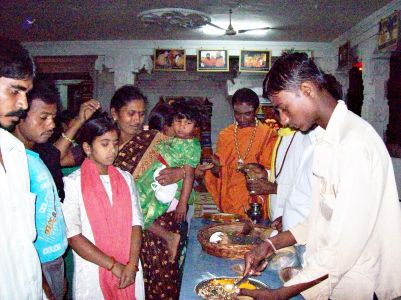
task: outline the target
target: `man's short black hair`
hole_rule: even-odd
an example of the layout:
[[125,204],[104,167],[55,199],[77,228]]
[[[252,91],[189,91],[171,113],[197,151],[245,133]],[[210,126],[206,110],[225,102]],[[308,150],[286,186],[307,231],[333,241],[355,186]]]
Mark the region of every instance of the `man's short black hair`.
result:
[[29,53],[18,41],[6,38],[0,37],[0,77],[3,77],[15,79],[26,79],[34,77],[35,69],[33,61]]
[[264,82],[264,95],[269,97],[278,93],[284,90],[286,91],[295,90],[300,87],[301,84],[306,81],[310,81],[316,84],[320,89],[324,88],[327,89],[327,84],[322,72],[319,69],[311,58],[310,59],[306,53],[296,53],[284,54],[275,61]]
[[33,100],[40,100],[45,103],[48,104],[52,104],[56,103],[59,109],[60,101],[60,97],[59,92],[56,86],[53,82],[44,80],[43,79],[35,78],[33,82],[33,87],[31,91],[27,94],[27,98],[28,104],[30,107]]
[[232,97],[232,106],[237,103],[246,103],[252,105],[255,111],[258,109],[259,105],[259,98],[257,94],[252,90],[248,88],[244,88],[237,90]]

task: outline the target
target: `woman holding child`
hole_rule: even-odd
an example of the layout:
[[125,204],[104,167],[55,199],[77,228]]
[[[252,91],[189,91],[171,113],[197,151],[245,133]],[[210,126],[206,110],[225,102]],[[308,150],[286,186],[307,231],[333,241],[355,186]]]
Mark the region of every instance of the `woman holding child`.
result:
[[[179,260],[181,251],[186,233],[182,215],[174,210],[167,212],[168,207],[154,220],[155,215],[150,213],[143,200],[142,202],[144,217],[152,215],[147,226],[153,226],[157,230],[143,230],[141,257],[143,263],[146,299],[178,299],[180,287]],[[155,130],[143,130],[143,124],[145,119],[146,99],[137,88],[129,85],[122,87],[115,92],[110,105],[112,117],[120,129],[119,144],[119,152],[114,165],[133,174],[137,181],[153,163],[157,163],[160,149],[156,145],[167,142],[170,138]],[[160,176],[155,179],[164,178],[160,184],[167,185],[182,180],[186,174],[192,170],[187,168],[168,168],[169,176]],[[159,232],[166,232],[167,230],[173,238],[173,243],[166,242],[166,237],[161,238]],[[155,200],[153,196],[139,196],[145,198]],[[160,207],[159,203],[151,202],[156,206]],[[177,237],[181,237],[177,247]],[[176,200],[181,200],[177,194]],[[168,164],[171,167],[177,166]],[[150,185],[147,189],[151,189]]]

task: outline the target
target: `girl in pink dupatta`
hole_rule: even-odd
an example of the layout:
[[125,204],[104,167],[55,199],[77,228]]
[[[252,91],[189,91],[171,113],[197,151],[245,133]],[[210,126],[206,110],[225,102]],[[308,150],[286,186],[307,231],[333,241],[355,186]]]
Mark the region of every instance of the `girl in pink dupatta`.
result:
[[[104,299],[137,299],[135,295],[135,280],[138,269],[139,255],[141,244],[141,231],[142,219],[136,197],[136,191],[132,192],[132,186],[127,184],[127,175],[132,181],[131,175],[112,166],[114,160],[118,152],[118,136],[116,128],[110,120],[103,118],[89,121],[82,130],[83,149],[87,157],[80,168],[80,189],[83,204],[80,215],[82,219],[82,209],[84,209],[93,234],[94,243],[82,234],[75,234],[74,225],[77,223],[73,216],[69,216],[69,212],[73,210],[67,194],[63,208],[67,215],[67,232],[71,248],[82,258],[99,266],[98,271],[100,288]],[[111,186],[111,195],[106,190],[106,185]],[[68,189],[69,180],[65,180]],[[97,298],[92,294],[88,298]],[[82,299],[86,296],[81,293]],[[136,205],[132,205],[135,199]],[[138,222],[135,226],[135,218]],[[74,177],[74,173],[69,176]],[[78,284],[74,279],[74,284]]]

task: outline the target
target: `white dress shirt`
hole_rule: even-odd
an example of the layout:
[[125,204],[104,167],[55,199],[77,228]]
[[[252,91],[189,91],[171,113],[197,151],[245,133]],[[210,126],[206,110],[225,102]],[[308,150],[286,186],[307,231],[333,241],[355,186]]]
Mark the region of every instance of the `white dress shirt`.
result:
[[[81,234],[94,244],[95,242],[90,223],[88,218],[83,200],[81,186],[81,174],[80,169],[63,178],[64,182],[65,198],[62,206],[67,229],[67,237],[70,238],[76,235]],[[99,266],[96,265],[84,259],[73,250],[74,265],[73,284],[73,299],[92,300],[104,299],[100,286],[99,277]],[[143,226],[143,220],[141,210],[139,205],[137,192],[132,175],[127,172],[117,168],[123,176],[127,183],[131,192],[132,206],[132,225]],[[135,287],[136,300],[144,300],[144,285],[142,267],[139,261],[139,270],[136,274]],[[112,202],[112,192],[109,175],[101,175],[100,178],[106,190],[110,202]]]
[[303,138],[302,149],[301,147],[296,151],[299,151],[301,155],[300,160],[296,162],[298,166],[286,199],[284,203],[282,222],[283,231],[286,231],[300,223],[304,222],[309,215],[312,204],[312,190],[311,186],[312,172],[313,155],[316,142],[316,132],[320,128],[316,128],[305,134],[299,133]]
[[[304,134],[300,132],[295,132],[290,135],[282,136],[277,149],[277,153],[275,162],[275,168],[274,168],[277,178],[273,173],[271,178],[277,182],[277,194],[270,194],[270,214],[272,221],[273,221],[284,214],[284,208],[293,188],[299,172],[300,163],[302,159],[303,155],[307,148],[311,146],[311,139],[308,134]],[[292,197],[301,197],[298,199],[294,199],[295,202],[301,205],[306,202],[309,207],[310,199],[305,199],[304,194],[300,193],[295,193]],[[291,217],[290,211],[286,214]],[[301,181],[305,179],[297,179]],[[305,186],[306,190],[309,187]],[[292,224],[295,222],[289,222]]]
[[319,136],[314,155],[312,189],[312,208],[308,221],[289,230],[298,242],[306,245],[304,269],[295,277],[284,285],[286,286],[313,280],[327,274],[329,278],[302,293],[306,299],[372,299],[374,292],[381,299],[392,299],[401,295],[401,214],[391,159],[383,142],[371,125],[348,110],[343,101],[339,101],[322,136]]
[[34,217],[35,213],[35,195],[30,192],[29,178],[26,153],[23,144],[7,131],[0,129],[0,145],[4,168],[0,163],[0,236],[1,240],[0,249],[0,299],[5,299],[9,300],[18,299],[42,299],[42,279],[40,262],[35,248],[33,242],[36,238],[35,221]]

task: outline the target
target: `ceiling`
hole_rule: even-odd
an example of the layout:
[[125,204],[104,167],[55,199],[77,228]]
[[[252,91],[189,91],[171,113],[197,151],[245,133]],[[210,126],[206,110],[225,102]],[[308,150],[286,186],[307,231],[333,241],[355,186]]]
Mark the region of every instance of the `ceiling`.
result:
[[[184,1],[162,0],[125,0],[66,0],[60,1],[50,0],[31,1],[1,0],[0,19],[2,34],[23,41],[97,40],[216,40],[247,40],[324,42],[331,41],[380,8],[392,1],[390,0],[257,0],[197,0]],[[216,35],[207,35],[200,29],[178,29],[161,28],[156,25],[145,26],[138,20],[137,15],[144,10],[168,7],[177,7],[202,11],[211,17],[212,22],[224,28],[228,26],[228,10],[232,8],[233,25],[235,30],[269,26],[283,29],[268,30],[264,35],[240,34],[233,36],[223,36],[223,31]]]

